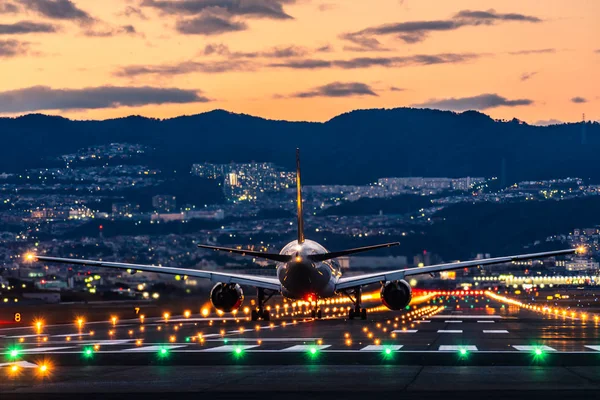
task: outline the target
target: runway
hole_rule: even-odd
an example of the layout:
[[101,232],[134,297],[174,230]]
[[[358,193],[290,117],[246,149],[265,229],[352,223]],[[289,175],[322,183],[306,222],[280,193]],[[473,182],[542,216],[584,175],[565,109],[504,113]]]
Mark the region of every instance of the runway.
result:
[[[535,382],[572,390],[600,389],[600,374],[595,367],[600,363],[600,324],[591,316],[547,313],[505,303],[482,294],[473,296],[437,296],[400,312],[383,311],[379,306],[370,307],[367,321],[350,320],[331,311],[321,320],[273,313],[272,321],[248,321],[243,314],[235,318],[205,317],[193,314],[153,318],[119,319],[90,323],[5,328],[0,330],[2,376],[9,378],[0,382],[0,391],[15,393],[33,391],[56,392],[80,389],[84,391],[97,390],[104,384],[117,391],[154,388],[159,391],[198,390],[234,390],[226,384],[234,378],[243,388],[259,370],[273,379],[261,380],[261,388],[272,390],[290,389],[290,384],[309,382],[313,390],[325,382],[350,390],[358,384],[351,375],[370,376],[380,382],[380,390],[438,390],[446,385],[448,389],[475,391],[485,383],[499,385],[506,380],[520,380],[524,389]],[[426,383],[428,374],[435,374],[439,385],[434,388]],[[392,380],[385,384],[385,375],[394,371]],[[456,379],[465,381],[463,386],[454,386]],[[177,386],[178,381],[187,382],[183,389]]]

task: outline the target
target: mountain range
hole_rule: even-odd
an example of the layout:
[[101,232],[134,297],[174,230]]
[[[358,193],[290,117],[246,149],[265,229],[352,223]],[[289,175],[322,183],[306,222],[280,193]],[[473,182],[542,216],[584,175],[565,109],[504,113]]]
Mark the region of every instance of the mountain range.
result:
[[358,110],[340,115],[324,123],[277,121],[219,110],[193,115],[161,120],[136,116],[100,121],[77,121],[54,116],[32,114],[14,118],[0,118],[0,133],[3,145],[0,149],[0,172],[17,172],[27,168],[48,166],[48,159],[82,148],[114,142],[143,144],[155,149],[144,162],[154,167],[189,171],[190,164],[204,162],[226,163],[231,162],[269,161],[290,169],[294,168],[296,147],[301,147],[304,184],[365,184],[381,177],[400,176],[458,177],[465,176],[499,177],[506,184],[518,181],[576,176],[600,182],[598,159],[600,147],[600,123],[576,123],[553,125],[544,127],[529,125],[518,120],[500,121],[475,111],[459,113],[427,109],[397,108]]

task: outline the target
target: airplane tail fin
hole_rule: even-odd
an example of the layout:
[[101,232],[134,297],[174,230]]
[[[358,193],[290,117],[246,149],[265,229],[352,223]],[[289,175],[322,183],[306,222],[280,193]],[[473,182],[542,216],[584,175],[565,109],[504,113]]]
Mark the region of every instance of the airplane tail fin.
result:
[[296,153],[296,165],[297,169],[296,174],[297,196],[297,215],[298,243],[301,244],[305,242],[304,231],[303,209],[302,196],[301,180],[300,163],[300,150],[301,149],[297,148]]
[[399,245],[399,242],[394,242],[390,243],[376,245],[344,250],[336,252],[332,252],[320,254],[309,255],[308,258],[314,262],[318,262],[340,257],[357,253],[375,250],[377,249],[390,247]]

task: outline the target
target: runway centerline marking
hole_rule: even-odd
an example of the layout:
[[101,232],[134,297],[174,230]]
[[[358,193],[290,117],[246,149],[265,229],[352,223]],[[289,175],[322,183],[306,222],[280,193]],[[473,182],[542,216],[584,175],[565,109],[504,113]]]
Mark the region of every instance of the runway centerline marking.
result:
[[19,362],[11,363],[0,363],[0,367],[11,366],[16,365],[17,367],[24,368],[36,368],[39,366],[38,365],[25,361],[17,361]]
[[491,320],[478,320],[477,323],[495,323],[495,321]]
[[508,330],[483,330],[483,333],[492,334],[507,334],[509,333]]
[[25,353],[46,352],[50,352],[53,351],[69,349],[74,348],[71,346],[69,347],[45,347],[33,348],[19,350],[22,352]]
[[555,351],[557,350],[553,348],[545,345],[540,346],[520,345],[512,345],[514,346],[511,346],[520,351],[534,351],[540,349],[538,350],[549,351]]
[[596,345],[585,345],[585,347],[596,351],[600,351],[600,346]]
[[314,348],[321,350],[331,347],[331,345],[296,345],[291,347],[280,350],[278,351],[287,352],[306,352]]
[[202,350],[205,352],[233,352],[238,349],[245,350],[246,350],[258,347],[258,345],[223,345],[225,346],[221,346]]
[[504,318],[502,316],[494,315],[445,315],[441,314],[443,315],[438,315],[432,316],[429,318],[436,319],[482,319],[480,320],[487,319],[500,319]]
[[121,350],[121,351],[126,352],[155,352],[164,349],[168,350],[180,348],[185,347],[187,347],[187,345],[165,345],[163,346],[150,346],[131,348]]
[[393,330],[392,333],[414,333],[418,332],[418,330]]
[[439,347],[439,351],[458,351],[462,350],[471,351],[478,351],[478,349],[476,346],[472,345],[461,346],[455,345],[442,345]]
[[438,330],[437,333],[447,333],[458,334],[462,334],[463,332],[463,330]]
[[384,351],[388,349],[392,350],[393,351],[397,351],[403,347],[403,345],[390,345],[386,346],[382,345],[369,345],[365,347],[360,349],[360,351]]
[[446,320],[445,323],[461,323],[464,321],[460,320]]
[[67,334],[51,335],[51,337],[69,337],[86,336],[90,336],[92,335],[88,332],[84,333],[77,333]]

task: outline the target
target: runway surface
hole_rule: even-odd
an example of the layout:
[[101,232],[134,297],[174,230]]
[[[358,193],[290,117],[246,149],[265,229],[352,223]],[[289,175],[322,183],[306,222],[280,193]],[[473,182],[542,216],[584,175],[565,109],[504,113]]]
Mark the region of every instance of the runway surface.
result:
[[215,391],[227,393],[252,386],[257,390],[288,391],[292,388],[318,390],[329,388],[358,392],[375,379],[379,391],[416,391],[447,390],[475,392],[486,387],[507,388],[501,385],[513,382],[513,388],[581,391],[600,389],[600,347],[599,322],[589,315],[556,314],[509,304],[483,295],[462,297],[435,297],[400,312],[383,311],[380,306],[371,308],[367,320],[348,320],[330,305],[326,318],[318,321],[298,315],[286,316],[282,306],[277,313],[273,305],[271,321],[248,321],[243,313],[237,317],[204,317],[192,314],[153,318],[118,319],[102,322],[44,326],[17,327],[0,329],[0,368],[4,379],[0,383],[0,391],[13,394],[29,392],[60,393],[81,390],[85,392],[128,392]]

